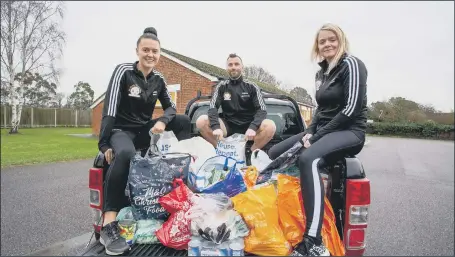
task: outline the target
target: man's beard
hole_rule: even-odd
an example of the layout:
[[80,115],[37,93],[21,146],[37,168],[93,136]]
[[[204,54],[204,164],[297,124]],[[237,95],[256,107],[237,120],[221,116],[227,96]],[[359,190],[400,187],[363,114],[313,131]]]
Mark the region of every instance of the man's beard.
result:
[[229,74],[230,78],[235,80],[240,78],[242,74],[243,73],[239,72],[235,71],[236,72],[229,72]]

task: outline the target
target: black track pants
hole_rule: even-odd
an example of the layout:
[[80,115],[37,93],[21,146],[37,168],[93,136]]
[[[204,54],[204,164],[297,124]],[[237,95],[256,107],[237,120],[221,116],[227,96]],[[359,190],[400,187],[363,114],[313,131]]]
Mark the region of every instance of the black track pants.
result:
[[[136,148],[140,148],[144,146],[148,146],[150,142],[149,130],[154,126],[157,120],[152,120],[142,129],[135,131],[113,131],[110,140],[110,144],[113,150],[114,158],[106,174],[106,178],[104,182],[104,212],[109,211],[119,212],[123,208],[129,205],[128,199],[125,195],[125,189],[128,177],[131,158],[136,154]],[[184,115],[177,115],[166,127],[165,131],[173,131],[179,141],[191,138],[190,137],[190,120],[188,116]]]
[[[340,159],[347,153],[354,155],[358,154],[362,150],[365,139],[365,133],[358,131],[345,130],[330,133],[324,136],[302,152],[298,161],[298,166],[300,170],[300,177],[306,217],[306,228],[305,235],[321,239],[321,230],[323,222],[324,208],[324,187],[318,169],[319,159],[330,160]],[[281,154],[292,147],[295,143],[302,139],[306,132],[304,132],[287,139],[272,147],[268,152],[269,156],[272,160],[276,158]]]

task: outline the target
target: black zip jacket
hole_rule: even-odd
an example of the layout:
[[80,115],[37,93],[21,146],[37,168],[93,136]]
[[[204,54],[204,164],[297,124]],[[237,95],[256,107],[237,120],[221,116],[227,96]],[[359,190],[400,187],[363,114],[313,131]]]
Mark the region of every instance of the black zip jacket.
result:
[[138,70],[137,66],[138,62],[133,63],[126,63],[118,65],[114,70],[105,95],[98,147],[103,153],[110,148],[109,141],[112,129],[133,130],[141,127],[151,120],[157,100],[159,100],[164,111],[164,115],[158,119],[167,125],[176,116],[176,106],[172,101],[168,91],[166,81],[162,74],[154,70],[145,78],[142,72]]
[[241,77],[235,81],[231,79],[222,81],[217,85],[213,94],[208,112],[210,123],[212,130],[219,129],[220,127],[218,111],[219,107],[222,106],[222,118],[231,125],[246,127],[255,131],[258,130],[262,122],[267,117],[266,106],[259,88],[257,85]]
[[327,70],[329,64],[325,61],[320,62],[321,69],[316,73],[316,93],[315,98],[317,102],[318,106],[311,124],[306,131],[314,135],[309,140],[311,144],[315,142],[325,135],[332,132],[349,129],[366,132],[367,110],[367,70],[363,62],[354,56],[345,54],[328,75],[324,74]]

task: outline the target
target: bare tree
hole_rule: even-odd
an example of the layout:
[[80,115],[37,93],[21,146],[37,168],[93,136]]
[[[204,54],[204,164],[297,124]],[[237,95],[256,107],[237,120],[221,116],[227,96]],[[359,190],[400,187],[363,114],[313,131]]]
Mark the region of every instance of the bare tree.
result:
[[255,79],[261,82],[272,84],[272,85],[276,86],[280,83],[277,81],[276,77],[268,71],[261,67],[253,65],[254,66],[248,66],[244,67],[244,74],[246,78],[250,78]]
[[54,65],[55,61],[61,56],[63,44],[65,43],[65,33],[59,28],[63,15],[63,2],[59,1],[1,1],[1,61],[2,81],[6,81],[12,107],[12,127],[9,133],[17,133],[23,105],[24,103],[24,80],[15,80],[16,74],[39,73],[46,79],[52,79],[57,83],[59,76],[59,72]]

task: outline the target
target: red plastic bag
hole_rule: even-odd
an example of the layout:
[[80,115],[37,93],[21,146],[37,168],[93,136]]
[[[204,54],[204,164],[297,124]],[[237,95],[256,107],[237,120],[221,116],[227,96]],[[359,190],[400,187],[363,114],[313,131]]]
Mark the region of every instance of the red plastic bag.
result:
[[159,241],[165,246],[179,250],[187,249],[190,238],[191,240],[190,220],[186,218],[186,213],[193,205],[192,201],[193,193],[183,182],[180,178],[174,181],[174,188],[178,183],[178,186],[173,191],[159,199],[159,202],[163,208],[171,214],[169,218],[160,229],[156,231],[156,235]]

